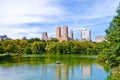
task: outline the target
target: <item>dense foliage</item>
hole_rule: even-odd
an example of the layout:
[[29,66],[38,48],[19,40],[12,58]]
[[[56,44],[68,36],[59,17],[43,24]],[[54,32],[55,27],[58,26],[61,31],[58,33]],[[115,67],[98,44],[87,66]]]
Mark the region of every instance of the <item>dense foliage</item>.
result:
[[1,54],[6,53],[10,53],[15,54],[15,53],[19,55],[28,54],[41,54],[45,53],[54,54],[97,54],[97,45],[95,43],[89,42],[73,41],[68,41],[58,42],[58,40],[57,39],[53,39],[49,41],[43,41],[36,39],[31,39],[29,40],[10,40],[0,41],[0,52]]
[[105,42],[99,43],[102,44],[101,47],[101,51],[100,58],[111,66],[116,66],[120,65],[120,6],[119,6],[117,11],[117,15],[115,16],[110,24],[109,28],[106,30],[107,37],[106,38],[107,41]]
[[47,47],[45,48],[48,53],[62,54],[66,54],[64,53],[69,54],[97,54],[97,49],[96,44],[95,44],[91,42],[87,42],[73,41],[70,41],[66,42],[55,42],[49,43],[45,46]]

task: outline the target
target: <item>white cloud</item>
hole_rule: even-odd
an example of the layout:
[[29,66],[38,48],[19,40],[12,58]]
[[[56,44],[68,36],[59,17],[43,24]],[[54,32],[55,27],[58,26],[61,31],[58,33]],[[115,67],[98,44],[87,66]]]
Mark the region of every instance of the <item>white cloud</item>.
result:
[[[42,29],[38,27],[31,27],[27,28],[29,27],[24,27],[24,25],[18,26],[17,27],[14,25],[15,26],[11,25],[7,25],[3,27],[0,27],[1,28],[0,31],[1,36],[2,35],[7,34],[8,36],[9,37],[15,39],[19,38],[19,39],[25,36],[27,36],[27,38],[35,37],[39,37],[42,35],[39,33],[37,33],[42,31]],[[2,26],[1,24],[0,26]],[[21,28],[21,26],[22,26],[22,27]]]
[[[21,24],[36,23],[57,22],[59,19],[57,21],[57,18],[59,18],[65,14],[65,13],[64,9],[60,6],[58,1],[52,0],[0,0],[0,35],[6,34],[10,37],[15,39],[18,38],[23,38],[21,37],[26,36],[30,38],[33,37],[40,37],[41,34],[39,33],[42,32],[42,29],[40,28],[41,26],[36,27],[32,26],[30,27],[27,25],[23,25]],[[44,26],[42,26],[42,28],[44,28]],[[40,32],[38,33],[36,32]]]
[[43,22],[50,21],[52,20],[48,17],[59,17],[59,16],[64,14],[64,12],[60,6],[57,1],[51,0],[3,0],[1,1],[0,2],[0,24],[20,24],[24,23],[39,22]]
[[[51,36],[55,36],[55,31],[51,30],[45,26],[51,27],[52,26],[52,29],[56,27],[54,26],[53,25],[59,26],[58,24],[63,25],[61,24],[69,25],[70,29],[74,28],[74,31],[79,32],[79,30],[85,27],[86,28],[92,29],[91,26],[95,27],[94,26],[99,23],[98,19],[107,17],[108,16],[113,16],[117,13],[115,12],[118,6],[120,0],[101,0],[104,2],[101,2],[98,0],[99,2],[92,0],[94,3],[87,5],[84,7],[80,5],[82,4],[81,1],[86,2],[87,1],[88,3],[88,0],[70,0],[73,1],[73,2],[76,1],[81,4],[76,4],[75,6],[72,6],[73,3],[69,4],[68,5],[69,1],[63,0],[0,0],[0,35],[5,34],[6,34],[10,37],[15,39],[16,38],[20,38],[24,36],[27,36],[28,38],[35,37],[40,37],[41,34],[40,33],[44,31],[48,31],[49,32],[48,34],[51,38]],[[23,25],[30,23],[43,23],[46,25],[37,25],[37,27],[34,27],[34,25]],[[97,19],[96,23],[90,21],[94,19]],[[82,10],[78,10],[81,9],[85,11],[80,12],[78,12]],[[76,8],[78,9],[73,10],[71,9]],[[63,4],[64,2],[68,4]],[[107,19],[104,20],[108,20],[108,17]],[[88,6],[91,5],[93,6]],[[110,17],[109,20],[111,19]],[[44,30],[47,29],[49,30]],[[87,3],[83,3],[85,4]]]

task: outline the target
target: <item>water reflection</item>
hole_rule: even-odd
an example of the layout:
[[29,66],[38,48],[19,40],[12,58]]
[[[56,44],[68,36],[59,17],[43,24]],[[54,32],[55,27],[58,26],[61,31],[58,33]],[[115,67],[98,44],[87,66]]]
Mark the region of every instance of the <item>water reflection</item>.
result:
[[81,71],[83,79],[89,78],[92,74],[92,65],[84,65],[82,66],[81,67]]
[[[80,70],[79,71],[74,71],[74,66],[69,66],[64,64],[63,65],[56,65],[56,80],[71,80],[69,79],[69,76],[72,78],[75,76],[79,77],[80,75],[82,76],[80,78],[86,80],[89,79],[92,76],[92,65],[83,65],[81,66],[81,65],[79,66],[80,67]],[[77,72],[77,75],[74,75]],[[73,80],[73,79],[72,80]]]
[[56,80],[60,80],[61,78],[61,66],[60,65],[56,65]]
[[[95,58],[91,58],[71,57],[42,57],[38,58],[19,58],[8,61],[0,62],[0,79],[4,77],[4,80],[22,80],[20,79],[27,80],[106,80],[109,75],[109,72],[105,71],[104,67],[96,63],[96,59]],[[61,62],[61,64],[56,64],[54,63],[58,60],[62,61]],[[4,76],[7,75],[7,77]],[[20,74],[23,73],[25,74]],[[10,72],[11,74],[9,74]],[[12,70],[12,73],[11,72]]]

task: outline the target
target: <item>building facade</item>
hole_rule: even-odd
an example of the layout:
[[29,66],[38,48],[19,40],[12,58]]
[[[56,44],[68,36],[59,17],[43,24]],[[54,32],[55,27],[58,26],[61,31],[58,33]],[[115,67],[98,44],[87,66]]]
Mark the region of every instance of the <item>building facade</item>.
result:
[[57,27],[56,30],[56,37],[58,40],[61,36],[61,27]]
[[100,42],[105,41],[105,36],[96,36],[95,38],[95,42]]
[[91,31],[87,29],[83,29],[81,32],[81,40],[84,41],[91,41]]
[[0,37],[0,41],[3,40],[7,40],[10,39],[6,36],[8,35],[1,35]]
[[42,35],[42,40],[46,40],[45,41],[49,40],[47,33],[48,32],[43,32]]
[[70,35],[70,39],[73,40],[73,30],[71,28]]
[[[62,33],[61,33],[61,27],[58,27],[56,28],[56,37],[59,41],[68,41],[68,40],[73,40],[73,31],[71,30],[71,32],[70,32],[70,37],[68,36],[68,26],[64,26],[62,27]],[[62,34],[62,35],[61,35]]]

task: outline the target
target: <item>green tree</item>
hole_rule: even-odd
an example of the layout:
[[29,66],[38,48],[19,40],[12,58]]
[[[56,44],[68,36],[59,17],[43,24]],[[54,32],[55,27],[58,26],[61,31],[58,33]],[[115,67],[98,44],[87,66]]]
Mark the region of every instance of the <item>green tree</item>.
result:
[[58,42],[50,42],[52,43],[47,43],[45,50],[48,52],[46,53],[51,53],[56,54],[58,52],[56,50]]
[[117,10],[117,15],[113,18],[112,22],[111,22],[109,27],[106,31],[107,38],[105,39],[107,39],[107,43],[108,47],[103,49],[102,51],[102,55],[106,57],[103,57],[106,59],[107,63],[108,63],[112,66],[118,66],[120,63],[120,5]]
[[31,49],[34,54],[37,54],[45,52],[45,50],[46,44],[43,42],[35,42],[31,44]]
[[50,40],[48,41],[54,42],[58,42],[59,40],[57,38],[53,38]]
[[32,51],[30,47],[25,47],[24,52],[27,54],[32,54]]
[[110,24],[109,28],[106,30],[107,36],[107,40],[112,43],[119,43],[120,41],[120,7],[119,5],[117,12],[117,16],[115,16]]
[[0,54],[3,54],[4,52],[4,50],[2,46],[0,46]]
[[[7,40],[9,41],[4,41],[3,44],[2,44],[5,51],[6,52],[13,53],[17,53],[18,49],[17,45],[15,41],[16,40]],[[5,43],[5,44],[4,45],[4,43]],[[7,44],[6,45],[6,43],[7,43]]]

